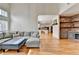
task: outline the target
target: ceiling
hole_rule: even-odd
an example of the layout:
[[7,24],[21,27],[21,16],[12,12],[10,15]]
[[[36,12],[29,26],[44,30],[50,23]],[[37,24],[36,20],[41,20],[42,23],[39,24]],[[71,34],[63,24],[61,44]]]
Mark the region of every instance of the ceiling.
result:
[[79,3],[76,3],[76,4],[72,6],[72,7],[68,9],[60,15],[64,16],[72,16],[78,14],[79,14]]
[[[23,13],[24,8],[26,11],[27,9],[29,16],[30,14],[33,18],[39,15],[41,15],[37,18],[39,18],[38,21],[39,21],[41,25],[50,26],[48,25],[52,24],[52,16],[50,15],[57,15],[59,12],[59,3],[12,3],[11,6],[12,11],[13,9],[12,8],[16,7],[17,8],[17,6],[20,10],[20,11],[17,9],[18,10],[16,11],[21,13],[21,11],[24,15],[25,13],[25,12]],[[20,8],[21,6],[21,10]],[[40,20],[41,19],[43,20]],[[26,12],[26,13],[27,13],[27,12]]]
[[37,14],[42,15],[51,15],[55,14],[55,15],[59,13],[59,3],[13,3],[12,2],[11,7],[13,6],[17,6],[19,8],[21,6],[24,8],[28,8],[31,13],[35,13],[34,12]]

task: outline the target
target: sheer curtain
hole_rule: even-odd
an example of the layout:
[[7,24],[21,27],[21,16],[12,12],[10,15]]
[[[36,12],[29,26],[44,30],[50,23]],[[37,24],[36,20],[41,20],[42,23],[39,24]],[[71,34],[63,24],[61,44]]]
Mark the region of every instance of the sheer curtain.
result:
[[0,33],[2,33],[2,24],[0,22]]
[[8,30],[8,21],[0,20],[0,33],[3,32],[7,32]]
[[[2,19],[0,19],[0,33],[3,32],[9,31],[8,30],[8,20],[7,22],[6,17],[8,18],[8,12],[2,9],[0,9],[0,16]],[[4,20],[2,20],[3,18]],[[4,19],[4,18],[5,18],[5,19]]]

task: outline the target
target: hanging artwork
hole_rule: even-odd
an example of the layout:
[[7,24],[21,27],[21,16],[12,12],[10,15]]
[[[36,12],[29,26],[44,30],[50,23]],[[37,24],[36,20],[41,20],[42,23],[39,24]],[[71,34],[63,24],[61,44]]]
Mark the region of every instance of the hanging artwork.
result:
[[54,20],[53,21],[53,25],[57,25],[58,23],[57,24],[57,19],[56,19]]

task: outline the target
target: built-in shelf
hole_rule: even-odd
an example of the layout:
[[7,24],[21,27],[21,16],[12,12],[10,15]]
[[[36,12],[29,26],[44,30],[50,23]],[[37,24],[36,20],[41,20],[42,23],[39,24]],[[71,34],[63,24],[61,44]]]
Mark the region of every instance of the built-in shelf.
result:
[[72,22],[59,22],[62,23],[74,23]]
[[61,15],[60,20],[60,38],[64,38],[62,39],[67,38],[68,38],[68,32],[70,31],[74,31],[72,30],[77,31],[79,31],[79,14],[77,15],[75,15],[71,17],[67,17],[66,15],[66,17],[62,17]]
[[60,18],[60,38],[64,39],[67,38],[68,38],[68,31],[72,30],[70,29],[73,28],[72,22],[73,23],[70,18],[65,18],[67,17],[63,18]]
[[63,28],[74,28],[72,27],[60,27]]
[[79,27],[72,27],[75,28],[79,28]]
[[60,27],[63,28],[79,28],[79,27]]
[[79,22],[79,21],[73,21],[69,22],[59,22],[62,23],[68,23]]
[[79,22],[79,21],[71,21],[74,22]]

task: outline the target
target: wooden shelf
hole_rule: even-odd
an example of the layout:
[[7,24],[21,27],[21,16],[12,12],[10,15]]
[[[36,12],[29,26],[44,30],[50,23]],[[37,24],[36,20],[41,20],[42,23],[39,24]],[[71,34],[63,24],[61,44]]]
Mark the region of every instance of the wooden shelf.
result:
[[70,23],[79,22],[79,21],[74,21],[70,22],[59,22],[62,23]]
[[72,27],[75,28],[79,28],[79,27]]
[[79,22],[79,21],[75,21],[67,22],[61,22],[60,20],[60,23],[68,23]]
[[59,27],[62,28],[79,28],[79,27]]
[[62,28],[74,28],[72,27],[59,27]]
[[59,22],[62,23],[74,23],[72,22]]
[[79,21],[71,21],[74,22],[79,22]]

